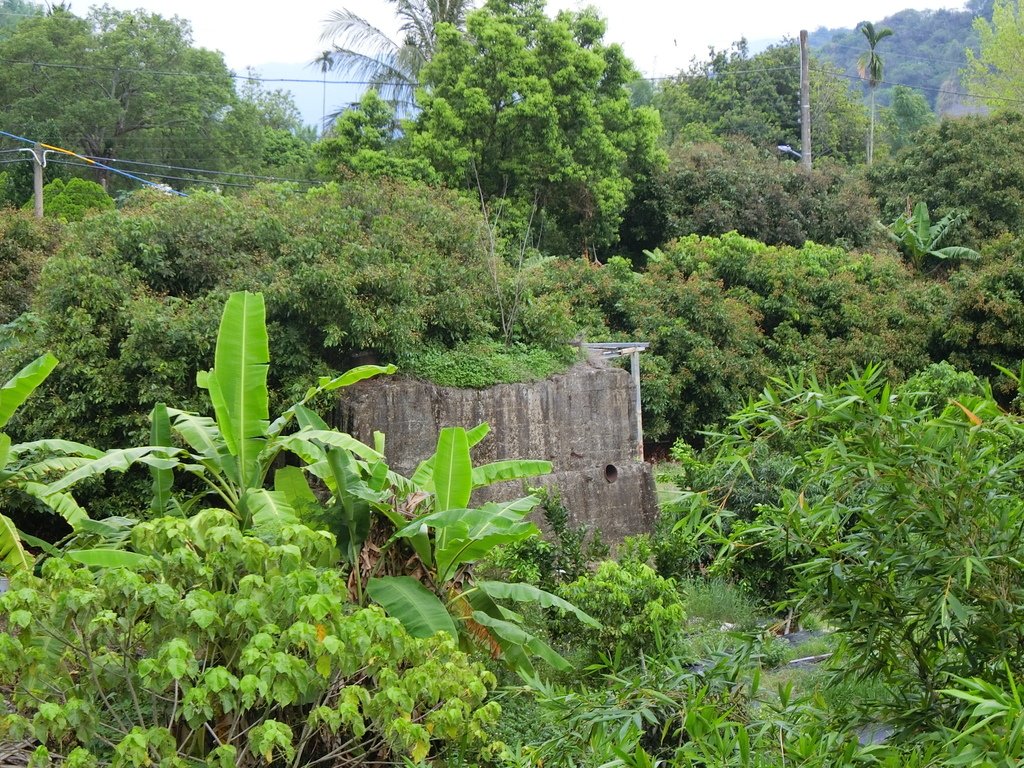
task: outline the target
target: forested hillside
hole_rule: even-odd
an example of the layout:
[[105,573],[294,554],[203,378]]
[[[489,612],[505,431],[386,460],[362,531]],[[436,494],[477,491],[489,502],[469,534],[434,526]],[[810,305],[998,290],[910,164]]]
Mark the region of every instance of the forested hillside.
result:
[[[933,110],[940,114],[957,113],[963,109],[962,101],[954,93],[961,91],[958,72],[967,65],[965,49],[977,49],[978,37],[972,26],[974,19],[979,16],[991,21],[994,0],[968,0],[965,10],[904,10],[874,22],[876,27],[892,29],[897,44],[891,46],[885,57],[885,83],[878,91],[879,102],[889,104],[893,85],[903,85],[916,89],[926,97]],[[858,77],[857,62],[864,49],[864,36],[856,29],[834,29],[820,28],[809,33],[809,44],[816,55],[839,66],[855,88]]]

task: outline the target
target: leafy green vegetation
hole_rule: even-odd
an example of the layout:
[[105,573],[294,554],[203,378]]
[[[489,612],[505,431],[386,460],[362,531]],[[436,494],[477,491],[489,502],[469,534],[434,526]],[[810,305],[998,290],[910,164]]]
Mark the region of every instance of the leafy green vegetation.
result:
[[499,343],[490,341],[458,346],[451,349],[428,349],[413,353],[407,363],[406,371],[442,386],[470,388],[481,388],[498,384],[541,380],[565,370],[577,357],[573,349],[566,346],[559,350],[548,350],[521,346],[509,348]]
[[[72,178],[66,183],[58,177],[43,187],[43,201],[44,215],[65,222],[79,221],[92,211],[112,210],[115,206],[114,202],[99,184],[79,178]],[[23,207],[26,211],[32,209],[33,202],[28,200]]]
[[[192,47],[186,22],[101,8],[82,20],[61,5],[39,12],[20,0],[0,0],[0,57],[10,62],[0,89],[0,112],[11,125],[84,154],[180,166],[187,199],[142,192],[108,198],[94,169],[47,168],[46,219],[27,217],[32,170],[19,151],[0,178],[0,396],[0,569],[7,592],[0,598],[0,763],[65,766],[383,765],[582,768],[1015,765],[1021,758],[1021,458],[1024,285],[1018,114],[936,121],[918,85],[955,90],[948,71],[913,71],[917,44],[960,58],[966,16],[992,10],[979,0],[964,12],[904,13],[834,41],[827,54],[847,63],[881,40],[888,79],[909,83],[889,92],[870,50],[863,69],[870,95],[850,90],[842,72],[812,61],[813,171],[778,153],[798,139],[796,47],[788,42],[752,55],[742,41],[659,84],[642,81],[592,9],[548,15],[539,0],[429,9],[394,3],[404,19],[425,21],[406,41],[411,63],[398,86],[418,84],[416,112],[401,111],[370,91],[314,145],[288,97],[251,80],[236,91],[219,55]],[[580,341],[648,341],[641,363],[645,431],[658,466],[661,518],[653,531],[605,547],[554,491],[526,488],[520,498],[483,502],[476,491],[549,473],[548,461],[472,463],[488,426],[441,428],[434,451],[407,477],[389,467],[383,433],[364,445],[324,420],[339,388],[396,369],[447,386],[474,387],[549,377],[574,363]],[[972,86],[1010,94],[1000,64],[1016,44],[1009,2],[974,27],[983,43]],[[185,176],[234,170],[310,181],[195,193]],[[52,77],[28,89],[29,57],[52,57]],[[124,73],[101,95],[88,71],[112,66]],[[336,31],[367,29],[344,13]],[[190,72],[166,83],[153,72]]]

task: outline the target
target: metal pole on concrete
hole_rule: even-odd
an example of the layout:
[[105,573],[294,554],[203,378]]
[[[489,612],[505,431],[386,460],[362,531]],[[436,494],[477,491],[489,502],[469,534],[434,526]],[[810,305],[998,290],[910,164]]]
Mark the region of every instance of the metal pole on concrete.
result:
[[641,403],[639,349],[632,349],[630,355],[630,364],[631,372],[634,388],[634,407],[636,418],[636,443],[638,460],[643,461],[644,457],[643,436]]
[[808,34],[806,30],[800,30],[800,57],[801,117],[801,162],[803,167],[807,172],[811,172],[812,166],[811,125],[810,106],[809,66]]
[[37,218],[43,218],[43,169],[44,149],[40,144],[36,143],[32,151],[34,170],[33,188],[34,196],[34,213]]

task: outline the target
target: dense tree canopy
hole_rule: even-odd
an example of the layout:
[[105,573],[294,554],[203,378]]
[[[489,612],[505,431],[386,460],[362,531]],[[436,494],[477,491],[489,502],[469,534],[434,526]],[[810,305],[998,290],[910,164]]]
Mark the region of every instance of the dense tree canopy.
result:
[[5,77],[0,78],[0,120],[9,132],[99,158],[152,162],[192,168],[257,171],[262,167],[264,145],[276,131],[301,136],[301,122],[287,93],[265,91],[253,84],[236,94],[234,78],[219,53],[193,46],[189,23],[144,12],[121,12],[104,5],[82,19],[60,6],[45,15],[21,16],[10,34],[0,36],[0,56]]
[[[699,141],[717,137],[741,136],[766,149],[782,144],[799,146],[800,133],[799,116],[799,50],[793,43],[772,46],[757,55],[750,55],[746,41],[740,40],[727,51],[711,51],[708,60],[693,63],[689,69],[658,88],[654,100],[666,129],[666,141],[671,144],[677,141]],[[862,138],[867,125],[865,112],[845,82],[825,63],[813,62],[811,74],[812,132],[815,157],[826,156],[848,160],[860,159],[863,155]]]
[[1024,163],[1017,148],[1024,142],[1024,117],[1017,113],[1007,113],[989,117],[969,117],[944,120],[937,125],[921,129],[913,144],[904,149],[887,162],[877,164],[871,171],[872,192],[877,198],[885,220],[890,221],[907,210],[907,203],[926,202],[935,217],[940,217],[954,210],[963,210],[967,215],[960,242],[951,244],[978,246],[986,240],[1006,232],[1017,233],[1024,230]]
[[603,44],[605,24],[593,11],[563,12],[551,20],[538,0],[514,4],[496,0],[468,17],[464,35],[451,25],[440,26],[433,59],[422,73],[421,111],[412,129],[412,152],[427,158],[446,184],[479,193],[485,200],[508,197],[535,204],[567,238],[565,248],[592,253],[614,242],[635,181],[652,172],[659,163],[657,114],[648,108],[633,108],[626,86],[637,74],[619,46]]

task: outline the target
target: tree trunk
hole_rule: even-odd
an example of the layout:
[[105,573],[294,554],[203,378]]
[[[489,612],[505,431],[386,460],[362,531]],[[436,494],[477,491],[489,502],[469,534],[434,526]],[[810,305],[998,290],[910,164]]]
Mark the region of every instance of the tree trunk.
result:
[[869,135],[867,147],[867,163],[870,167],[873,161],[873,152],[875,125],[875,87],[870,88],[870,122]]

